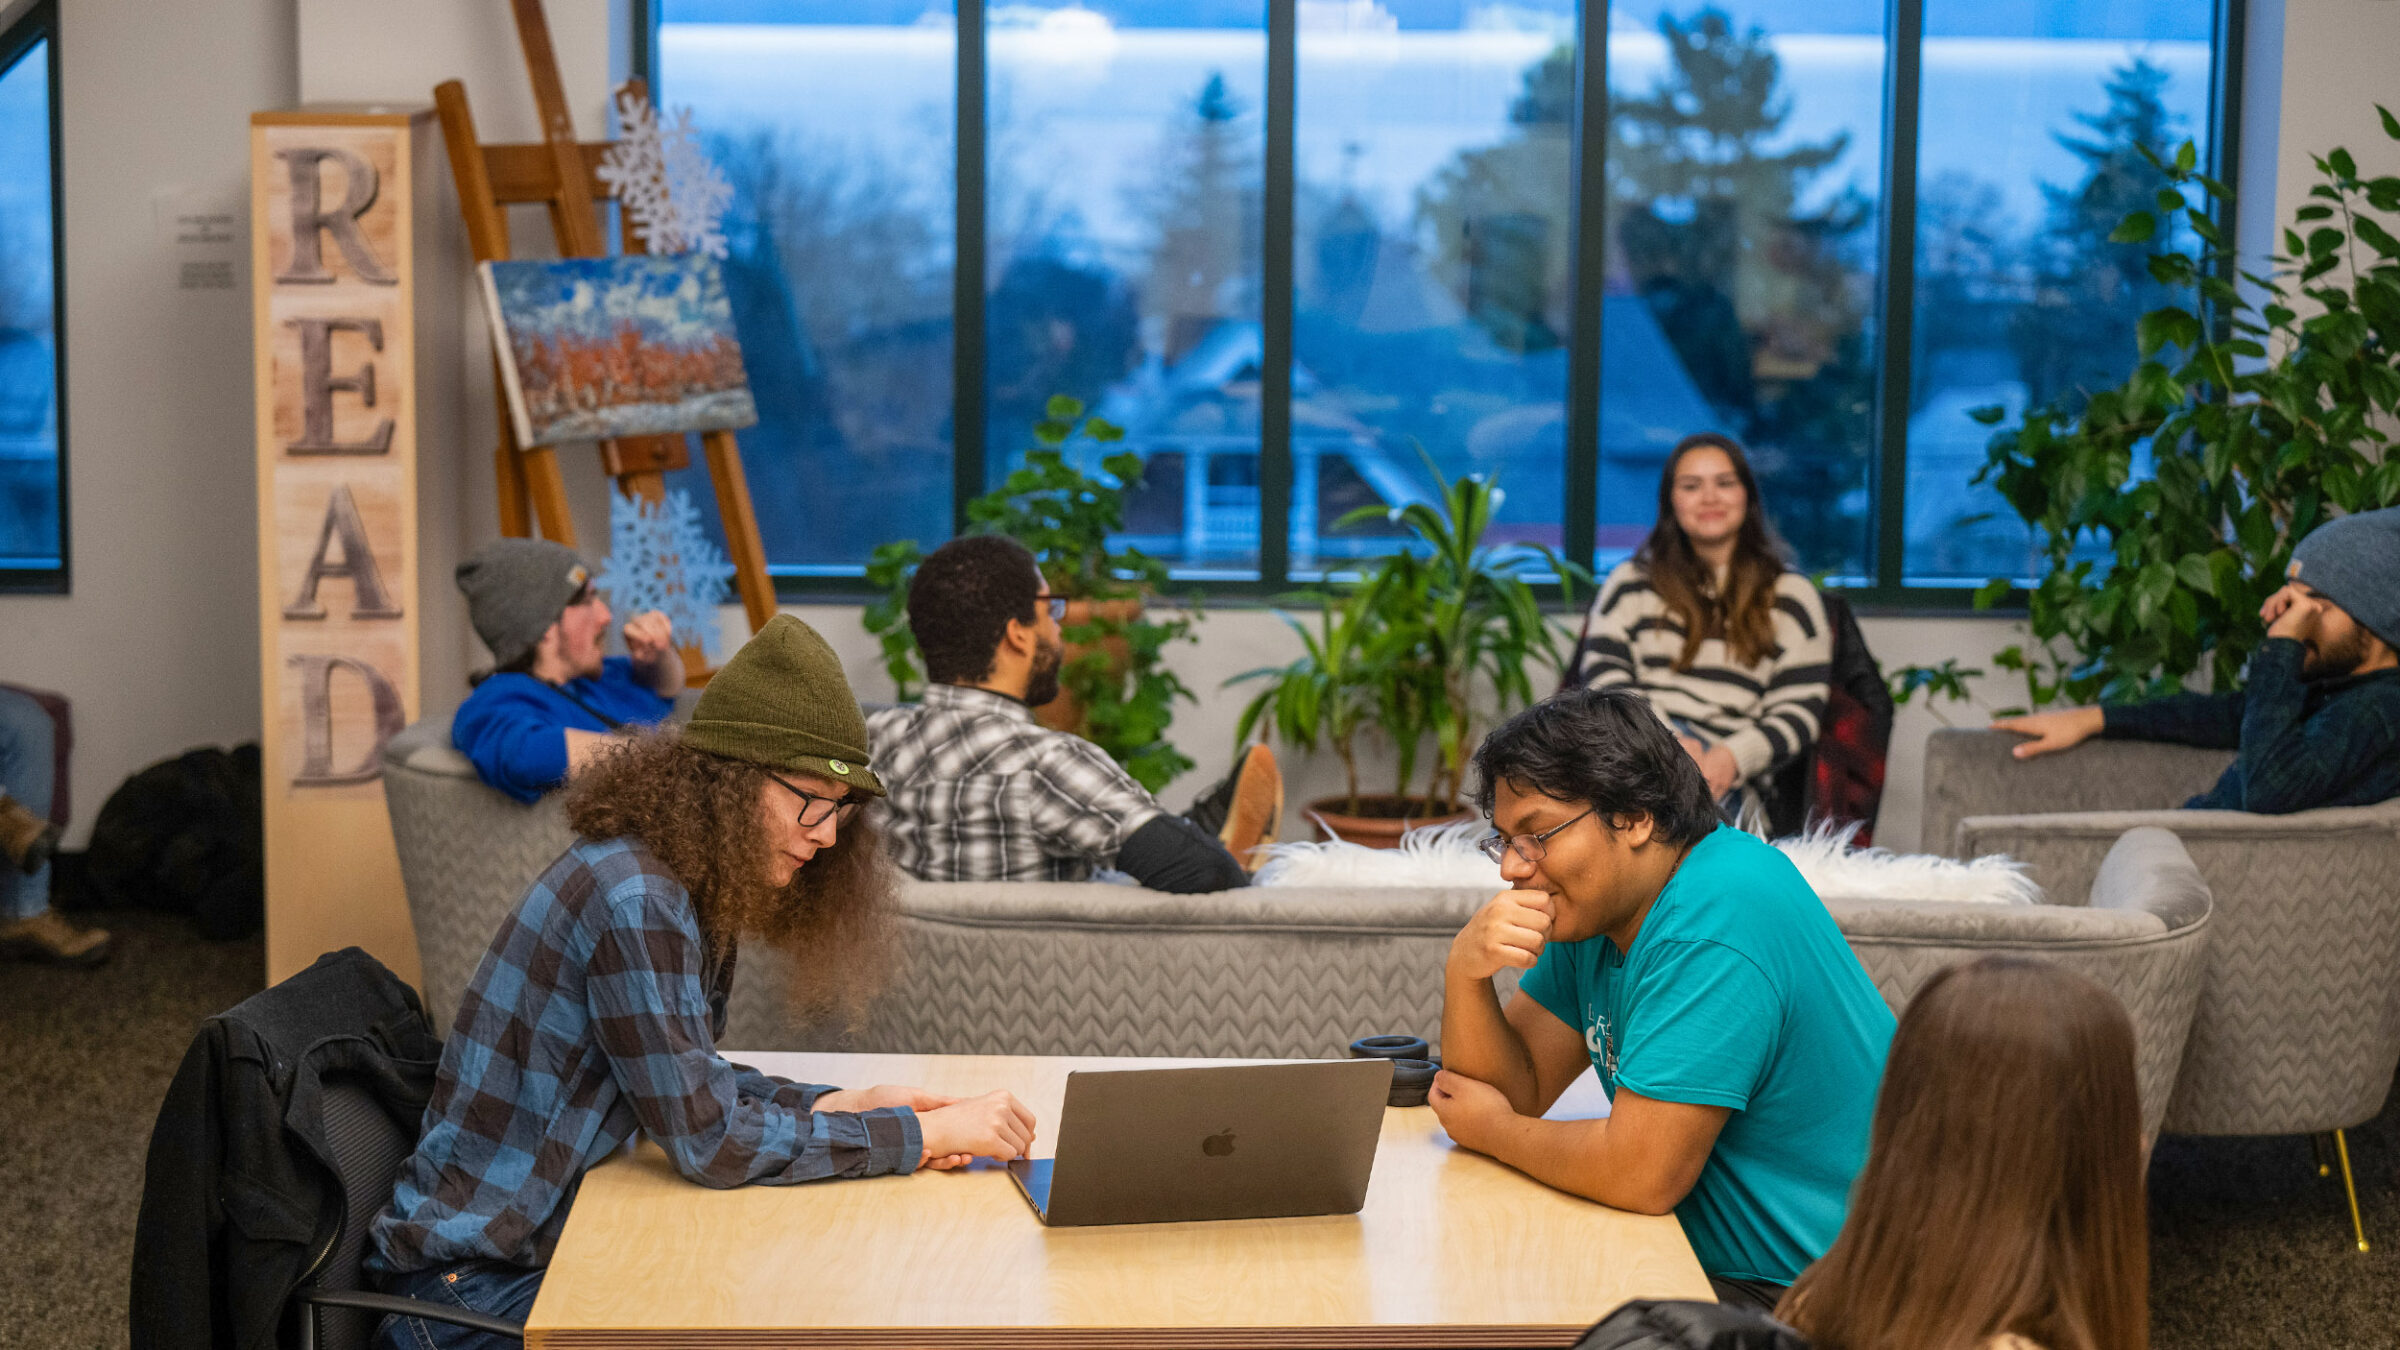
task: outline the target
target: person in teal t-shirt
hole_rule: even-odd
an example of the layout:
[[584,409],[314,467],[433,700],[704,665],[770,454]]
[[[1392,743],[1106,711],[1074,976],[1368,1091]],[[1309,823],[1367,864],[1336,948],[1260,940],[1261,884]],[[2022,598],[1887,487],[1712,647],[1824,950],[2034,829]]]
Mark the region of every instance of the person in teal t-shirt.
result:
[[[1871,1116],[1895,1019],[1815,894],[1789,860],[1765,843],[1718,824],[1700,771],[1637,694],[1618,688],[1570,691],[1516,716],[1478,749],[1479,802],[1501,833],[1485,843],[1514,887],[1482,908],[1455,939],[1446,967],[1444,1062],[1429,1099],[1453,1140],[1562,1189],[1629,1211],[1676,1214],[1721,1299],[1769,1307],[1842,1229],[1850,1186],[1865,1160]],[[1589,1062],[1614,1104],[1606,1121],[1548,1121],[1540,1117]],[[1491,981],[1503,969],[1523,970],[1519,996],[1503,1006]]]

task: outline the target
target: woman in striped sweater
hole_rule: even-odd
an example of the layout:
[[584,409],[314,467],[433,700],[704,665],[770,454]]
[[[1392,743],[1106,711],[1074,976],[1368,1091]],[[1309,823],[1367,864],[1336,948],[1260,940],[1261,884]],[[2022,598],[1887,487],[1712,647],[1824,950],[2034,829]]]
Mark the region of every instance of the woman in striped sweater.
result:
[[1746,455],[1730,437],[1704,432],[1684,439],[1672,450],[1661,478],[1657,522],[1639,551],[1608,575],[1589,614],[1571,679],[1592,687],[1627,684],[1642,690],[1657,713],[1678,732],[1729,818],[1767,808],[1766,794],[1775,771],[1810,752],[1827,697],[1832,642],[1821,597],[1809,580],[1785,567]]

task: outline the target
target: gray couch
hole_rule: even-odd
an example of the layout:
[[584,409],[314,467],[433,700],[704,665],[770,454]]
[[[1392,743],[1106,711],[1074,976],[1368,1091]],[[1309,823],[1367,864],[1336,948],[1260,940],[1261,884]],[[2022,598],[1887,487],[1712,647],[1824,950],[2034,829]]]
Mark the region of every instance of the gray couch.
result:
[[2091,876],[2119,835],[2147,826],[2173,831],[2201,872],[2216,905],[2206,975],[2166,1129],[2180,1134],[2241,1135],[2316,1133],[2356,1126],[2379,1112],[2400,1062],[2400,802],[2272,816],[2172,809],[2213,782],[2233,756],[2225,752],[2127,741],[2092,741],[2073,750],[2019,763],[2009,753],[2021,738],[2001,732],[1950,730],[1934,734],[1926,752],[1926,845],[1962,857],[2001,851],[2029,861],[2047,884],[2072,886]]
[[[788,1015],[781,966],[771,952],[745,951],[725,1041],[743,1049],[851,1049],[913,1052],[1314,1056],[1339,1054],[1352,1037],[1381,1031],[1439,1037],[1442,965],[1451,936],[1489,895],[1482,890],[1266,890],[1177,897],[1114,885],[907,884],[902,892],[902,960],[891,985],[856,1026],[811,1024]],[[1879,988],[1897,1010],[1941,967],[1993,951],[2038,954],[2091,975],[2127,1003],[2139,1031],[2146,1119],[2155,1132],[2181,1056],[2208,934],[2209,896],[2172,835],[2142,830],[2125,837],[2073,890],[2052,885],[2053,905],[2014,907],[1894,902],[1836,902],[1829,907]],[[444,1026],[502,916],[570,839],[555,799],[525,808],[482,786],[449,743],[446,718],[410,726],[385,749],[385,783],[418,938],[428,1007]]]

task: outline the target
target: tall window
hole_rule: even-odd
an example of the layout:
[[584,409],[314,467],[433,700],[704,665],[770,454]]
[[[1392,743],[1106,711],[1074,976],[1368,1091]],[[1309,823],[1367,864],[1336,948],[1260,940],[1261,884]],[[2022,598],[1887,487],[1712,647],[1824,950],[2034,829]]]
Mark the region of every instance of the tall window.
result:
[[[1342,524],[1354,510],[1428,500],[1444,476],[1491,474],[1505,492],[1491,538],[1544,545],[1603,569],[1628,554],[1653,521],[1665,451],[1695,430],[1728,432],[1748,445],[1768,507],[1800,566],[1888,604],[1955,604],[1986,579],[2030,572],[2027,531],[1974,477],[1989,433],[1968,410],[2076,400],[2131,369],[2135,316],[2171,298],[2147,277],[2145,247],[2108,244],[2115,221],[2158,187],[2143,156],[2195,138],[2206,162],[2235,111],[2220,92],[2225,0],[2097,0],[2085,5],[1859,0],[969,0],[963,24],[941,0],[664,0],[657,86],[718,136],[746,189],[741,256],[762,275],[741,318],[765,424],[743,437],[775,571],[854,572],[877,541],[947,536],[962,494],[994,485],[1021,461],[1044,400],[1067,393],[1125,429],[1145,480],[1129,501],[1127,539],[1192,578],[1277,590],[1395,545],[1381,520]],[[1105,449],[1070,443],[1087,468]]]
[[2190,301],[2149,278],[2146,260],[2159,244],[2111,244],[2107,237],[2128,212],[2149,208],[2162,180],[2142,152],[2169,158],[2183,141],[2195,138],[2204,160],[2210,152],[2211,28],[2206,7],[2149,0],[2033,9],[1956,0],[1927,0],[1918,171],[1916,274],[1905,521],[1906,579],[1913,585],[1975,585],[1993,576],[2026,576],[2033,571],[2029,533],[1991,487],[1971,485],[1990,430],[1967,415],[1970,409],[2000,405],[2011,415],[2120,383],[2136,364],[2134,321],[2149,308]]
[[761,420],[740,438],[761,533],[777,573],[799,576],[853,575],[875,544],[896,538],[942,539],[952,531],[952,285],[954,256],[955,32],[947,14],[902,0],[764,4],[732,0],[665,0],[657,50],[674,106],[689,106],[737,190],[725,276]]
[[[1125,445],[1145,461],[1144,487],[1128,500],[1128,541],[1196,576],[1255,576],[1260,536],[1263,186],[1266,41],[1264,0],[1195,5],[1185,0],[1101,0],[1095,5],[1007,5],[988,9],[989,33],[985,462],[990,485],[1019,464],[1050,396],[1073,395],[1127,432]],[[1101,446],[1070,446],[1095,471]]]
[[0,589],[63,590],[66,584],[62,401],[58,341],[55,9],[45,2],[0,37]]

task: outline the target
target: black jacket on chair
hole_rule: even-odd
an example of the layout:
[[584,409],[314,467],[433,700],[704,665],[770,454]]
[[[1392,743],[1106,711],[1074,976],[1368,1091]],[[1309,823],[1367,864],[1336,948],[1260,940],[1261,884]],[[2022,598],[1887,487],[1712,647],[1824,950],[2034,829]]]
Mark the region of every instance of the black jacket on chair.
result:
[[286,1302],[338,1223],[342,1196],[323,1131],[320,1095],[323,1077],[339,1072],[365,1085],[412,1133],[430,1094],[441,1048],[415,992],[367,953],[355,947],[324,955],[307,969],[203,1023],[168,1091],[151,1138],[135,1241],[130,1306],[132,1350],[274,1350]]

